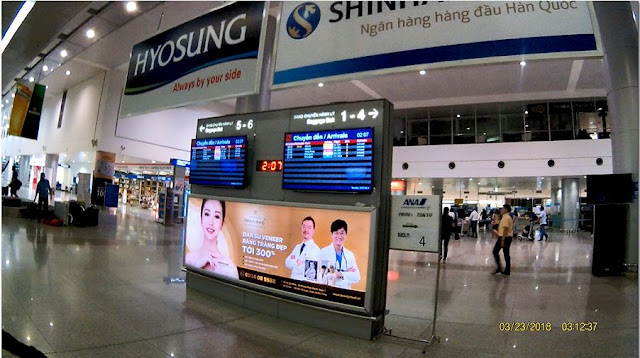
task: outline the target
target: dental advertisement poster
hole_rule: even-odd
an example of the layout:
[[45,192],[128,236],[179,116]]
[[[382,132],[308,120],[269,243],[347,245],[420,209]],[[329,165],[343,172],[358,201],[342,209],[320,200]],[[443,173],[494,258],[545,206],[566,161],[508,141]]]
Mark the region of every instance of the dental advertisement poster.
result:
[[249,282],[297,294],[360,307],[364,307],[368,266],[371,219],[371,212],[336,210],[256,204],[189,197],[184,263],[186,267],[212,276]]

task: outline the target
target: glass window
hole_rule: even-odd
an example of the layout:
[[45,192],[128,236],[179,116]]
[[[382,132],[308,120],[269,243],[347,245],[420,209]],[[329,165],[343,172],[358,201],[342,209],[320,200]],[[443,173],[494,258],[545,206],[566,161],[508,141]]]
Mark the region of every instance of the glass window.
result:
[[592,137],[601,130],[601,121],[596,112],[595,102],[593,99],[588,101],[574,101],[572,104],[573,115],[575,120],[575,139],[592,139]]
[[408,145],[428,145],[429,130],[429,126],[428,121],[429,113],[428,108],[420,108],[414,109],[407,110],[408,132]]
[[450,107],[439,107],[429,109],[429,136],[430,134],[429,144],[433,145],[444,144],[451,144],[452,142],[451,136],[452,132],[451,109]]
[[610,138],[610,130],[611,132],[610,120],[608,117],[608,105],[606,100],[596,101],[596,106],[597,114],[600,119],[602,123],[603,132],[599,133],[599,138]]
[[573,124],[571,102],[554,102],[549,104],[549,116],[551,132],[551,140],[573,140],[574,138]]
[[393,146],[406,146],[406,135],[407,131],[406,126],[406,110],[401,110],[399,111],[394,111],[392,119],[393,141]]
[[411,135],[410,138],[410,145],[428,145],[428,133],[429,127],[428,122],[425,118],[425,120],[409,120],[409,126]]
[[454,136],[453,138],[454,144],[465,144],[476,143],[476,135],[475,112],[475,105],[466,105],[464,106],[458,106],[452,107],[452,117],[454,128]]
[[546,101],[541,103],[526,104],[525,117],[525,141],[549,141],[548,120],[548,110]]
[[507,103],[501,103],[499,106],[500,126],[501,124],[502,140],[505,142],[518,142],[525,141],[524,125],[523,104],[520,102],[511,102]]
[[501,142],[500,131],[499,104],[480,104],[476,106],[477,143],[488,143]]

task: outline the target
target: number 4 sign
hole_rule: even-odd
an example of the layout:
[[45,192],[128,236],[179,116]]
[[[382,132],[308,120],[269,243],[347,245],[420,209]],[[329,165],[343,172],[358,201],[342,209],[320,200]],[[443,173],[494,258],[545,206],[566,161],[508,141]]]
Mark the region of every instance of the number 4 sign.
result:
[[440,211],[441,213],[441,196],[436,195],[422,196],[396,196],[392,196],[390,249],[432,252],[437,253],[438,251],[441,226]]

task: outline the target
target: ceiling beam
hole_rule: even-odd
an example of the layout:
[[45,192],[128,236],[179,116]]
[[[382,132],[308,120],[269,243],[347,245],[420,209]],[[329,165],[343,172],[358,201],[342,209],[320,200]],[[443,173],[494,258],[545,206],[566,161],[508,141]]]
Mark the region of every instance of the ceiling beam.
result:
[[567,92],[571,93],[576,91],[577,84],[583,67],[584,61],[585,60],[574,60],[572,64],[569,80],[568,79]]
[[352,80],[351,83],[353,84],[364,92],[369,95],[374,99],[378,99],[382,98],[382,96],[366,85],[360,81],[358,80]]
[[72,61],[77,62],[91,66],[105,71],[110,71],[110,68],[106,66],[84,59],[78,57],[74,57],[72,60]]

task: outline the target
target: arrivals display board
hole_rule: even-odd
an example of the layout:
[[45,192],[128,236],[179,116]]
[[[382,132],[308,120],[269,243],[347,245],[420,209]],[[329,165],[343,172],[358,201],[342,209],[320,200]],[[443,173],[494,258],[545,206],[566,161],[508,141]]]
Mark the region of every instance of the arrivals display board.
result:
[[375,220],[373,209],[364,210],[345,207],[341,209],[329,209],[313,207],[287,206],[283,203],[272,205],[225,200],[214,197],[200,197],[190,195],[188,205],[184,264],[187,268],[208,275],[233,281],[245,282],[285,292],[319,299],[329,302],[364,308],[370,262],[370,238]]
[[163,32],[135,45],[132,51],[120,111],[120,117],[136,115],[168,108],[173,108],[199,102],[228,98],[257,93],[261,74],[261,67],[266,25],[265,18],[268,7],[264,2],[252,1],[231,3],[178,26]]
[[277,47],[273,78],[273,88],[280,88],[304,84],[358,78],[380,74],[437,67],[537,59],[601,56],[599,37],[591,3],[579,1],[504,2],[430,1],[325,1],[311,2],[283,1],[277,38]]
[[285,138],[285,145],[283,175],[283,189],[349,192],[371,192],[373,188],[373,129],[368,127],[363,129],[353,129],[292,133],[286,133]]
[[235,187],[244,187],[246,176],[246,162],[247,140],[247,136],[236,136],[232,137],[225,137],[206,139],[193,139],[191,149],[190,174],[190,184],[196,184]]

